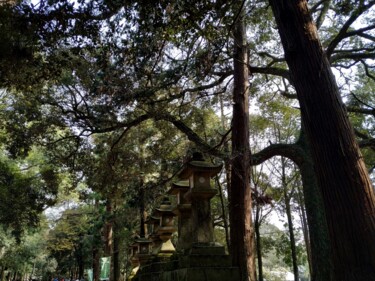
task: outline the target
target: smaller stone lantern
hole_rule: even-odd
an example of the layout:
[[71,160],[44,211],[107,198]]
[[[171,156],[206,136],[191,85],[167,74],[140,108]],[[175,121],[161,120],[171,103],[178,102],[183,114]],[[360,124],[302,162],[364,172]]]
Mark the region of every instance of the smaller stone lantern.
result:
[[169,257],[176,251],[170,239],[172,235],[176,230],[174,226],[174,216],[176,216],[173,211],[173,207],[172,207],[171,203],[167,197],[164,197],[160,207],[155,209],[155,215],[160,217],[160,224],[158,228],[157,233],[162,241],[161,245],[158,252],[158,257]]
[[129,247],[130,262],[132,267],[131,271],[127,279],[129,281],[133,280],[139,270],[140,266],[140,262],[138,258],[138,254],[139,246],[137,242],[133,242]]
[[178,216],[178,235],[177,250],[183,252],[191,247],[192,243],[192,231],[191,208],[191,202],[184,196],[189,190],[189,180],[183,180],[172,184],[172,186],[167,194],[176,195],[177,199],[177,205],[174,211]]
[[158,230],[160,226],[160,217],[158,217],[153,214],[154,215],[149,216],[145,222],[147,224],[151,225],[151,229],[149,237],[150,238],[152,242],[151,247],[152,247],[151,252],[151,254],[156,255],[163,241],[160,238],[159,233],[158,235]]
[[139,261],[140,266],[141,266],[147,263],[151,256],[150,246],[152,242],[152,241],[146,238],[142,237],[139,238],[135,240],[138,245],[137,257]]

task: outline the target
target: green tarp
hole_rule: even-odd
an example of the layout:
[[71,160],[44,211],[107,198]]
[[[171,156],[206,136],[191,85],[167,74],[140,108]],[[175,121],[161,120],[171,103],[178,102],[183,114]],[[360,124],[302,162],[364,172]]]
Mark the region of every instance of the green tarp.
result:
[[86,271],[85,269],[86,273],[85,275],[87,276],[87,280],[89,281],[93,281],[93,269],[86,269]]
[[100,280],[109,280],[110,270],[110,257],[102,257],[100,260]]

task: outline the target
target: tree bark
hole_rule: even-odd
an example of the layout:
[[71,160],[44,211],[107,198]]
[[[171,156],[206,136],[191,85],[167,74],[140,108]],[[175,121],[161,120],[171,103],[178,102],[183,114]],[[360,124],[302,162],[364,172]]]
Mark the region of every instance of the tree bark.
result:
[[[99,232],[95,231],[93,235],[93,240],[92,257],[93,277],[93,281],[99,281],[100,275],[100,250],[102,247],[102,243],[101,232]],[[99,210],[99,203],[98,199],[95,199],[94,208],[95,210]]]
[[341,281],[364,281],[375,280],[375,197],[373,188],[357,144],[355,139],[353,130],[348,118],[327,58],[323,50],[305,0],[288,1],[284,0],[270,0],[281,38],[292,79],[300,103],[302,119],[309,140],[311,144],[311,153],[319,186],[323,197],[333,255],[334,275],[334,280]]
[[244,9],[242,1],[237,1],[239,3],[237,11],[234,11],[239,15],[234,25],[234,75],[233,104],[232,137],[232,158],[231,183],[230,220],[231,252],[233,265],[239,267],[240,271],[241,280],[256,281],[255,272],[254,237],[251,213],[250,167],[249,128],[249,107],[248,100],[249,84],[247,80],[249,76],[248,69],[248,60],[245,34]]
[[100,275],[100,258],[98,246],[95,244],[93,248],[92,254],[93,258],[93,280],[95,281],[99,281]]
[[[231,253],[231,244],[230,240],[229,227],[228,218],[226,210],[227,210],[227,206],[224,203],[224,197],[222,187],[220,183],[218,176],[216,179],[218,184],[219,189],[219,193],[221,201],[224,224],[226,240],[227,248],[229,253]],[[228,202],[230,202],[230,195],[229,193],[231,189],[230,187],[231,181],[231,176],[230,178],[231,172],[231,165],[230,160],[226,159],[224,164],[225,174],[225,178],[227,185],[228,198]],[[223,130],[227,131],[227,127],[225,119],[223,97],[219,95],[221,114],[221,121]],[[224,150],[227,155],[229,155],[229,147],[228,142],[224,142]]]
[[225,200],[224,201],[224,196],[220,182],[218,177],[216,177],[217,187],[218,187],[222,213],[224,228],[226,241],[226,245],[229,252],[230,243],[229,230],[229,228],[227,216]]
[[105,257],[111,256],[112,251],[113,235],[113,224],[112,219],[113,211],[112,200],[108,198],[107,197],[106,208],[106,213],[105,232],[105,238],[104,253]]
[[332,280],[333,275],[332,262],[332,257],[327,223],[324,208],[323,199],[318,185],[316,176],[314,172],[314,165],[311,157],[309,144],[302,127],[298,143],[299,147],[303,150],[303,160],[301,163],[297,163],[300,169],[303,188],[304,201],[305,205],[309,232],[311,253],[311,281],[327,281]]
[[114,224],[114,229],[113,248],[113,269],[112,271],[113,279],[111,280],[115,281],[119,281],[120,279],[120,267],[119,250],[120,252],[119,245],[119,238],[117,233],[119,233],[118,224],[117,226],[116,220]]

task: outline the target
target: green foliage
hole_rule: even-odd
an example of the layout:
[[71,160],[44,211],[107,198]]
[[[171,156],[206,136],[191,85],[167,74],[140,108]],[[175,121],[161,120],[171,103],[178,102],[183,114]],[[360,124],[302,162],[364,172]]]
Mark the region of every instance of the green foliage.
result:
[[59,273],[68,276],[71,267],[78,263],[83,261],[87,265],[91,264],[91,254],[93,243],[99,243],[95,238],[102,224],[98,227],[96,224],[94,219],[98,214],[91,208],[85,208],[69,209],[64,211],[61,217],[56,224],[56,226],[49,232],[48,239],[48,248],[53,258],[57,261]]
[[[239,8],[226,1],[78,1],[78,6],[69,1],[52,0],[33,4],[27,1],[13,8],[0,6],[0,86],[8,88],[2,97],[0,138],[6,151],[15,162],[5,158],[0,163],[0,198],[5,208],[0,210],[0,222],[11,227],[19,237],[26,225],[36,226],[40,212],[57,201],[72,200],[65,194],[72,193],[82,201],[89,202],[93,199],[112,200],[116,205],[115,221],[119,223],[119,236],[124,235],[123,245],[137,226],[135,219],[140,204],[139,189],[144,187],[146,207],[151,208],[168,187],[168,183],[183,163],[182,159],[188,149],[201,149],[198,139],[222,152],[226,132],[217,116],[219,100],[225,101],[225,112],[230,106],[232,83],[232,28]],[[247,1],[247,17],[252,90],[251,117],[252,144],[255,152],[273,143],[294,143],[300,128],[298,102],[281,96],[293,96],[294,91],[288,77],[287,68],[268,4],[261,1]],[[373,81],[364,79],[372,75],[369,59],[373,54],[373,30],[342,38],[330,57],[332,65],[341,71],[340,85],[347,93],[353,76],[343,69],[352,68],[360,74],[353,93],[372,108]],[[328,15],[319,30],[324,46],[328,47],[337,34],[339,29],[366,1],[308,1],[317,20],[327,7]],[[98,234],[101,225],[83,220],[81,229],[64,218],[52,232],[57,241],[50,245],[58,250],[54,254],[64,269],[68,268],[69,261],[63,258],[71,255],[77,245],[76,236]],[[373,116],[353,116],[353,122],[360,131],[373,138]],[[266,193],[277,202],[284,194],[275,187],[276,178],[263,176],[262,189],[269,183]],[[372,168],[375,157],[371,148],[367,148],[364,153],[368,165]],[[264,236],[264,251],[270,253],[277,243]],[[280,252],[287,254],[287,238],[279,236]],[[277,174],[278,162],[272,161],[265,170]],[[365,25],[371,24],[373,18],[370,10],[363,14]],[[359,107],[364,105],[350,97],[347,105]],[[215,198],[213,203],[216,214],[220,214],[220,202]],[[85,240],[80,250],[88,251],[90,242]],[[181,121],[185,127],[178,126],[170,120]],[[218,239],[223,239],[223,232],[218,229]],[[356,68],[357,63],[362,63],[364,68]]]
[[0,223],[10,228],[17,239],[20,239],[22,234],[27,227],[37,227],[41,214],[45,208],[54,204],[57,195],[58,181],[56,174],[52,168],[48,167],[44,167],[38,171],[24,171],[14,162],[3,156],[0,162],[0,196],[2,203],[0,207]]
[[[290,267],[292,266],[291,252],[290,247],[290,243],[288,234],[284,232],[281,232],[276,239],[275,237],[274,239],[274,243],[276,243],[278,247],[275,247],[277,257],[280,258]],[[307,259],[304,246],[302,243],[298,243],[296,246],[299,265],[303,265],[307,263]]]
[[55,265],[54,260],[48,258],[48,252],[46,246],[46,240],[45,238],[47,230],[47,225],[44,219],[40,228],[36,229],[31,232],[25,233],[24,238],[21,243],[16,241],[10,232],[3,229],[0,230],[1,249],[0,264],[8,270],[9,272],[16,271],[22,274],[30,274],[31,276],[45,279],[49,274],[55,270]]

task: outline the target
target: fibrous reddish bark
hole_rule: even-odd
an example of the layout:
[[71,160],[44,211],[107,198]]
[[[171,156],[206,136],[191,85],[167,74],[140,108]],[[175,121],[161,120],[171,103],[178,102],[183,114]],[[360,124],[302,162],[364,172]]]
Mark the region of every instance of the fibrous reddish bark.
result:
[[308,10],[306,0],[289,1],[285,0],[270,0],[278,27],[292,79],[300,104],[303,123],[311,146],[311,152],[319,185],[322,193],[329,231],[334,267],[334,280],[340,281],[375,280],[375,198],[374,191],[355,138],[353,130],[348,118],[340,96],[339,91],[328,60],[322,48],[314,25]]
[[250,167],[249,126],[249,109],[248,98],[249,86],[248,79],[249,75],[247,66],[248,64],[244,20],[244,11],[241,5],[239,16],[234,26],[234,79],[233,102],[232,139],[232,163],[230,192],[231,196],[230,201],[230,222],[231,250],[233,265],[240,267],[241,280],[256,281],[255,273],[254,236],[251,215]]

